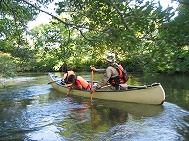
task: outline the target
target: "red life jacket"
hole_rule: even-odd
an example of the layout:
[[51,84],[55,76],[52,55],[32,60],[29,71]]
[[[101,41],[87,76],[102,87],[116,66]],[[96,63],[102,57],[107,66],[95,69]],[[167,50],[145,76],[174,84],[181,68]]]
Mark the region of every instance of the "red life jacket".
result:
[[119,73],[119,76],[120,84],[124,83],[128,81],[128,76],[126,70],[123,69],[122,65],[117,65],[117,69]]
[[77,76],[77,79],[81,84],[84,89],[90,89],[89,84],[87,81],[80,76]]
[[117,63],[116,68],[119,74],[119,76],[112,78],[109,79],[109,83],[117,89],[119,86],[119,84],[122,84],[127,82],[128,80],[128,76],[126,70],[123,69],[122,65],[118,65]]

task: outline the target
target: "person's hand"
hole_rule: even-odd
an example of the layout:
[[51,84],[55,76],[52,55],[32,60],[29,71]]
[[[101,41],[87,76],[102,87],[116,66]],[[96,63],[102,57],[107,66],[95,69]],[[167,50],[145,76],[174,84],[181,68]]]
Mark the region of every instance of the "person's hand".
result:
[[69,95],[71,90],[74,86],[72,85],[70,86],[68,87],[70,87],[67,93],[67,95]]
[[96,68],[95,67],[91,67],[91,70],[96,71]]
[[82,89],[82,86],[78,86],[79,89]]
[[95,92],[96,90],[93,88],[91,88],[91,92]]
[[67,93],[67,95],[69,95],[72,88],[71,86]]

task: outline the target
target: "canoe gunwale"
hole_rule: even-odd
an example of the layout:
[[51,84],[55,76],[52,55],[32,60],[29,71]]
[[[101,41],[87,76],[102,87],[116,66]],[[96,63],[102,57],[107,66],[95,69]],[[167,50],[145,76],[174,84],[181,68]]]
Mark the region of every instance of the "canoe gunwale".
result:
[[[129,85],[126,87],[129,89],[127,89],[123,87],[125,89],[120,89],[119,91],[117,90],[112,89],[110,90],[101,90],[101,89],[94,91],[98,93],[99,92],[108,92],[106,91],[111,92],[122,92],[129,91],[138,90],[145,89],[153,87],[160,85],[162,84],[158,83],[153,83],[150,85],[137,86],[133,86]],[[65,85],[60,82],[59,81],[59,84],[57,80],[56,84],[65,88],[69,89],[71,87],[69,87]],[[71,88],[76,90],[90,92],[90,90],[85,90],[83,89]],[[58,76],[53,75],[54,77],[58,77],[59,78]],[[94,83],[96,83],[99,81],[94,81]],[[54,80],[56,79],[52,79],[54,78],[52,77],[51,76],[52,80]],[[89,80],[88,82],[90,82]]]

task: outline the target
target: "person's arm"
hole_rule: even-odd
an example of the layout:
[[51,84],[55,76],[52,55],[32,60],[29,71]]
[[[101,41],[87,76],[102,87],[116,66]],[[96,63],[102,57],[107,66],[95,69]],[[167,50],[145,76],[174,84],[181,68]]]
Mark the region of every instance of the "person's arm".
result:
[[65,73],[61,80],[63,83],[66,77],[67,77],[67,73]]
[[98,72],[105,72],[107,70],[105,69],[96,69],[95,67],[91,67],[91,70]]
[[67,93],[69,95],[72,88],[72,87],[71,85]]
[[106,85],[111,77],[112,73],[111,69],[108,67],[105,72],[103,77],[97,84],[97,85],[96,89],[100,89],[102,86]]

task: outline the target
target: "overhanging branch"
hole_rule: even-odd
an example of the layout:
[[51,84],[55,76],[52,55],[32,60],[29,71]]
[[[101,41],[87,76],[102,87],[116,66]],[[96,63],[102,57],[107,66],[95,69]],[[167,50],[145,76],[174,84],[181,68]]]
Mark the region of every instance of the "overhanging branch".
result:
[[73,27],[86,29],[93,30],[93,29],[85,27],[84,27],[80,25],[75,24],[66,22],[62,20],[56,16],[55,16],[52,14],[46,11],[39,8],[33,4],[29,2],[26,0],[20,0],[22,1],[33,7],[41,12],[42,12],[52,17],[58,21],[62,23],[67,26]]
[[180,4],[189,5],[189,2],[184,1],[180,0],[178,1]]
[[111,4],[117,12],[120,17],[122,22],[127,30],[131,33],[134,38],[138,40],[138,39],[134,33],[127,24],[124,18],[123,19],[123,15],[119,10],[117,6],[116,6],[112,0],[110,0]]

